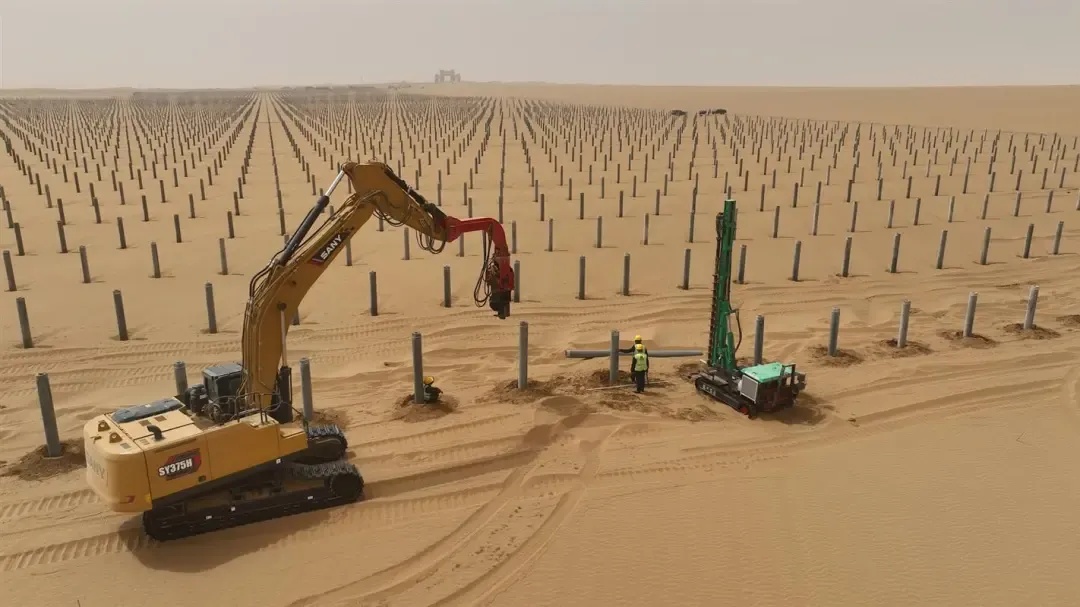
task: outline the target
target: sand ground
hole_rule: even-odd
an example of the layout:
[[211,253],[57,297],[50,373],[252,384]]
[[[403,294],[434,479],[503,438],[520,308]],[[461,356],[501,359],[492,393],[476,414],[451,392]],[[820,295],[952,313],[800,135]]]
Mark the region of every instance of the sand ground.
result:
[[[71,605],[290,605],[1075,605],[1080,587],[1073,579],[1080,464],[1072,451],[1080,428],[1079,155],[1080,88],[855,90],[683,89],[460,84],[401,89],[385,111],[351,98],[259,93],[247,120],[229,116],[240,104],[201,97],[200,107],[37,99],[0,101],[0,129],[13,151],[0,159],[0,181],[24,248],[0,211],[0,249],[10,251],[17,291],[0,293],[0,589],[12,604]],[[500,169],[504,165],[504,223],[513,225],[523,284],[511,320],[499,321],[469,301],[480,263],[479,240],[469,237],[437,256],[413,247],[404,261],[401,228],[369,226],[352,240],[352,266],[341,255],[307,297],[289,339],[290,359],[311,358],[316,409],[344,426],[370,490],[365,502],[161,545],[144,539],[136,519],[106,512],[86,488],[77,456],[43,464],[25,456],[43,442],[33,376],[49,373],[62,438],[76,440],[83,422],[102,411],[171,394],[173,361],[186,360],[192,381],[206,364],[236,359],[247,283],[280,245],[273,167],[276,159],[289,230],[298,223],[336,164],[344,159],[383,159],[451,214],[467,216],[462,197],[473,166],[473,215],[497,215]],[[697,396],[685,376],[693,360],[656,359],[646,395],[604,389],[606,361],[566,360],[564,348],[604,348],[611,330],[643,335],[652,349],[707,346],[714,219],[727,183],[739,205],[739,244],[746,247],[745,282],[733,287],[750,355],[755,315],[766,317],[765,359],[797,362],[810,377],[798,409],[753,421]],[[411,385],[409,334],[424,335],[425,366],[452,398],[452,410],[418,411],[397,406]],[[529,390],[515,391],[518,322],[529,322]],[[840,357],[823,356],[832,308],[841,309]],[[910,348],[891,347],[904,299],[911,301]],[[250,141],[250,159],[231,239],[226,222]],[[117,340],[112,291],[123,293],[130,340]],[[974,338],[957,339],[972,291],[979,293]],[[1040,286],[1035,330],[1020,329],[1030,285]],[[15,298],[26,302],[35,346],[22,348]],[[208,334],[204,290],[212,282],[219,331]],[[452,268],[453,306],[441,308],[443,265]],[[380,315],[369,315],[368,275],[378,275]],[[576,299],[578,257],[587,258],[587,297]],[[631,255],[631,295],[619,295],[625,254]],[[533,176],[555,230],[551,252]],[[853,242],[849,277],[838,276],[846,238]],[[692,256],[689,290],[678,289],[686,249]],[[60,253],[58,199],[63,199],[67,253]],[[173,148],[192,165],[173,182]],[[85,247],[91,282],[83,285],[78,247]],[[934,269],[943,229],[948,231],[943,269]],[[901,241],[897,272],[888,272],[895,234]],[[978,263],[986,227],[992,229],[987,264]],[[693,109],[727,107],[730,114],[695,117]],[[152,278],[151,241],[157,246],[162,276]],[[220,273],[219,238],[226,240],[228,275]],[[798,281],[790,280],[796,243],[802,255]],[[40,196],[19,163],[50,189]],[[660,110],[691,109],[685,124]],[[102,217],[97,224],[88,189],[92,182]],[[603,247],[596,247],[597,216],[603,216]],[[851,203],[845,191],[858,157]],[[180,217],[182,243],[175,240],[173,214]],[[114,169],[127,204],[111,184]]]

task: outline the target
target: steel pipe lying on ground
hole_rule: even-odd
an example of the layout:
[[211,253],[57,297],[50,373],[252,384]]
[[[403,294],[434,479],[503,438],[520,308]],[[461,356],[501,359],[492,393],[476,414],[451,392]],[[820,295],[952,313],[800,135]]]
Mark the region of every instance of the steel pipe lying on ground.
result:
[[[654,358],[683,357],[699,357],[703,355],[703,351],[687,350],[654,350],[650,349],[648,352],[649,357]],[[607,357],[611,355],[611,350],[565,350],[565,356],[569,358],[592,358]],[[623,354],[629,357],[631,354]]]

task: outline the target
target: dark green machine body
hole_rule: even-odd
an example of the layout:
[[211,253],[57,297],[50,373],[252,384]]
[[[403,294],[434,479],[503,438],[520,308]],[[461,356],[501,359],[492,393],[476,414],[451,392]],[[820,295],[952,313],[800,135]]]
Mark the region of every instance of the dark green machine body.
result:
[[737,348],[734,335],[730,329],[730,318],[734,312],[732,307],[730,294],[732,261],[736,231],[736,208],[734,200],[725,200],[724,210],[716,215],[717,247],[713,291],[712,312],[710,322],[710,337],[708,355],[708,366],[732,370],[736,369],[735,353]]
[[[806,385],[805,375],[796,371],[794,364],[770,363],[738,368],[735,355],[742,337],[738,314],[731,304],[731,280],[733,251],[736,237],[737,213],[735,200],[724,200],[724,210],[716,215],[717,242],[707,367],[694,377],[695,386],[699,391],[751,417],[761,412],[769,412],[793,406],[798,394]],[[729,324],[734,315],[739,333],[738,341]]]

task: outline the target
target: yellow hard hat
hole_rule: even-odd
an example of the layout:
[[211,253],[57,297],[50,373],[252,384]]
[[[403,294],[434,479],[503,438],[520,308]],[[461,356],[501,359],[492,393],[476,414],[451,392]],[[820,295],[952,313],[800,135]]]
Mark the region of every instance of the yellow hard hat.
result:
[[428,385],[429,386],[433,384],[435,380],[435,378],[431,376],[424,376],[423,381],[424,385]]
[[642,342],[642,338],[640,335],[636,335],[634,339],[634,341],[638,343]]
[[635,349],[640,352],[641,351],[643,351],[644,347],[642,344],[639,343],[635,345]]

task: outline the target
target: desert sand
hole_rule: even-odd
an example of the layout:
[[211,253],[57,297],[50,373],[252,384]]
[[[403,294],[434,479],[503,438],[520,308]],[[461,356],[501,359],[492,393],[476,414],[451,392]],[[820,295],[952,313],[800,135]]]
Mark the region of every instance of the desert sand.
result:
[[[72,101],[54,93],[0,101],[0,133],[11,144],[0,165],[9,217],[21,227],[22,255],[6,212],[0,212],[0,248],[11,255],[16,290],[0,292],[0,587],[5,604],[55,606],[222,605],[270,607],[312,605],[1074,605],[1080,603],[1076,440],[1080,431],[1080,175],[1077,171],[1080,87],[969,89],[681,89],[454,83],[378,92],[288,91],[131,99]],[[192,382],[204,365],[237,359],[248,280],[281,245],[273,166],[277,164],[287,227],[293,230],[341,161],[384,160],[451,215],[466,217],[465,188],[476,216],[495,216],[504,161],[504,223],[515,230],[522,291],[508,321],[471,305],[481,252],[474,234],[436,256],[413,246],[404,260],[401,228],[367,226],[351,242],[352,266],[341,255],[307,297],[289,337],[290,360],[311,359],[315,410],[344,427],[369,490],[364,502],[158,545],[143,536],[136,517],[108,513],[86,487],[77,449],[82,423],[100,412],[173,394],[173,362],[185,361]],[[796,409],[752,420],[698,395],[686,379],[695,359],[654,359],[647,394],[606,389],[607,360],[568,360],[566,348],[605,348],[612,330],[642,335],[651,349],[707,347],[716,213],[728,184],[739,206],[739,244],[746,247],[745,281],[732,287],[745,335],[739,356],[750,357],[756,315],[765,317],[764,358],[798,363],[809,384]],[[411,387],[410,333],[423,333],[425,366],[451,399],[448,406],[428,411],[398,406]],[[62,439],[75,442],[58,462],[34,455],[44,442],[34,381],[40,371],[49,375]],[[529,322],[529,387],[516,390],[518,321]],[[901,351],[894,343],[903,300],[911,302],[910,344]],[[130,339],[118,340],[112,291],[122,291]],[[823,354],[833,307],[840,309],[839,353]],[[970,292],[979,293],[973,337],[959,337]],[[23,348],[15,298],[26,303],[34,347]],[[213,283],[218,331],[208,333],[204,284]],[[1022,327],[1031,285],[1040,287],[1034,329]],[[452,268],[453,305],[441,306],[443,265]],[[379,316],[369,314],[368,275],[378,273]],[[577,299],[577,263],[587,257],[587,298]],[[631,255],[630,294],[620,294],[625,254]],[[686,249],[692,255],[689,289],[679,289]],[[845,240],[852,238],[849,276],[840,276]],[[232,239],[226,220],[243,177]],[[61,253],[57,222],[62,198],[67,253]],[[935,268],[943,229],[948,237],[942,269]],[[161,276],[152,276],[151,242],[158,248]],[[83,284],[79,247],[85,247],[90,283]],[[901,250],[894,273],[888,266],[897,233]],[[985,265],[979,261],[986,228],[992,233]],[[791,278],[796,243],[802,255],[797,282]],[[227,276],[218,259],[222,237],[228,254]],[[548,218],[554,221],[554,251],[547,251]],[[88,188],[93,183],[101,218],[98,224]],[[698,116],[697,110],[723,107],[729,113]]]

